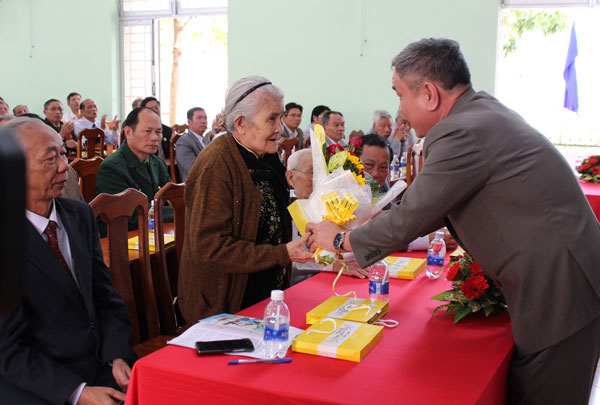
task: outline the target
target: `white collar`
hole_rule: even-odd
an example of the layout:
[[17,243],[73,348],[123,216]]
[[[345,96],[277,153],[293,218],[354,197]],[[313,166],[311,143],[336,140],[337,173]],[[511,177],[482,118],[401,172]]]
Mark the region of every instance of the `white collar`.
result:
[[47,218],[31,211],[26,209],[26,217],[40,234],[43,234],[48,225],[49,221],[53,221],[56,222],[58,227],[62,227],[61,223],[58,219],[55,202],[52,199],[52,205],[50,213],[49,218]]

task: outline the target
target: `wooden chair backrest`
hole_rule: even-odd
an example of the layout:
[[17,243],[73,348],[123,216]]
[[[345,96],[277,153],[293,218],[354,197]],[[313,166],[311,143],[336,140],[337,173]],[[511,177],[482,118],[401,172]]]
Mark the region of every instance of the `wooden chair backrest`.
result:
[[82,157],[82,147],[83,138],[87,139],[86,140],[86,144],[87,158],[92,158],[96,156],[96,150],[97,138],[100,137],[99,144],[100,156],[104,158],[104,140],[105,136],[104,131],[99,128],[94,128],[92,129],[85,129],[79,132],[77,142],[77,157],[80,158]]
[[177,168],[176,160],[175,156],[176,152],[176,143],[178,139],[182,136],[180,133],[173,133],[170,139],[170,154],[169,158],[170,162],[170,166],[169,168],[172,181],[179,183],[181,180],[180,174]]
[[294,137],[295,138],[282,138],[279,143],[279,147],[278,148],[281,155],[281,151],[285,152],[284,153],[284,166],[288,167],[287,166],[287,162],[294,148],[299,149],[299,143],[298,139]]
[[423,164],[423,160],[422,147],[418,153],[414,151],[413,146],[415,145],[409,145],[407,152],[407,157],[406,178],[407,188],[413,182],[416,176],[422,169]]
[[183,124],[179,125],[180,124],[176,124],[172,126],[173,134],[178,134],[180,135],[184,133],[188,130],[188,126],[187,124]]
[[69,165],[78,173],[80,190],[85,200],[88,204],[96,197],[96,182],[98,170],[103,160],[100,156],[95,156],[94,158],[88,159],[77,158]]
[[[162,331],[165,334],[171,335],[175,333],[177,326],[174,304],[174,299],[178,281],[178,273],[185,232],[185,204],[184,199],[185,183],[177,184],[170,182],[161,188],[156,194],[154,198],[155,216],[155,238],[157,249],[159,253],[159,264],[153,274],[155,289],[158,299],[158,303],[161,313],[163,314]],[[172,207],[174,212],[174,224],[176,259],[176,269],[168,269],[164,241],[164,231],[163,208],[166,202]]]
[[[107,225],[108,246],[110,261],[110,271],[114,286],[119,292],[127,308],[130,319],[133,325],[132,344],[136,345],[144,339],[149,339],[159,335],[160,330],[156,300],[152,279],[148,243],[148,200],[146,195],[137,190],[130,188],[118,194],[112,195],[102,193],[89,203],[96,215],[100,217]],[[147,337],[142,338],[142,330],[137,310],[128,252],[128,219],[135,210],[138,215],[139,258],[139,266],[143,305]]]

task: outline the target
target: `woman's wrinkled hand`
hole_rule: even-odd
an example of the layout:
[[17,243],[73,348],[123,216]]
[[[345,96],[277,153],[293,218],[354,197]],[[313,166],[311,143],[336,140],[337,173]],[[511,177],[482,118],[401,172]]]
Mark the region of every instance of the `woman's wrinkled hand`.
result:
[[294,240],[286,244],[286,246],[291,263],[292,262],[304,263],[312,260],[312,256],[311,252],[305,249],[303,245],[306,243],[310,234],[308,232],[298,240]]

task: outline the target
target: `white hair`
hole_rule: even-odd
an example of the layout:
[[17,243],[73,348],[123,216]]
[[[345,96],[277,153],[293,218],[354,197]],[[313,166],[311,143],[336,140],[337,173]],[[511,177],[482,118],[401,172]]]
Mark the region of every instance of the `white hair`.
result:
[[389,118],[390,119],[393,117],[387,111],[383,110],[375,110],[373,114],[373,121],[376,125],[381,119],[385,118]]
[[225,106],[223,110],[225,117],[225,121],[226,129],[231,132],[233,131],[235,118],[243,115],[246,119],[251,120],[259,109],[261,102],[265,96],[269,96],[280,99],[283,104],[283,93],[277,86],[270,84],[259,87],[244,96],[247,91],[261,83],[270,82],[270,80],[261,76],[254,75],[241,78],[230,84],[225,96]]
[[304,169],[299,167],[300,163],[300,160],[304,155],[312,153],[310,148],[305,148],[307,149],[302,149],[291,154],[288,160],[287,164],[287,168],[288,172],[289,170]]
[[46,125],[41,119],[28,117],[16,117],[16,118],[9,120],[6,124],[1,127],[5,130],[12,132],[19,143],[24,150],[30,149],[32,142],[30,136],[23,131],[24,128],[39,125],[46,127]]

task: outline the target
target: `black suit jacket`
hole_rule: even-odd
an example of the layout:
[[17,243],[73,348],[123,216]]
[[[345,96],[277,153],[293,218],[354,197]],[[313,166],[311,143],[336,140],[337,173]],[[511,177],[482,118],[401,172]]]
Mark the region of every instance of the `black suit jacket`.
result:
[[4,403],[64,403],[80,383],[93,381],[100,367],[119,357],[131,361],[137,358],[130,345],[131,326],[126,309],[119,294],[113,286],[107,268],[104,263],[94,214],[88,205],[77,200],[60,198],[55,200],[58,213],[68,233],[74,270],[79,284],[79,289],[61,265],[48,245],[30,222],[26,220],[26,259],[24,271],[24,295],[21,305],[9,313],[0,315],[0,401]]
[[168,158],[170,157],[170,141],[172,134],[172,128],[163,124],[161,124],[162,130],[162,137],[161,144],[165,157]]

